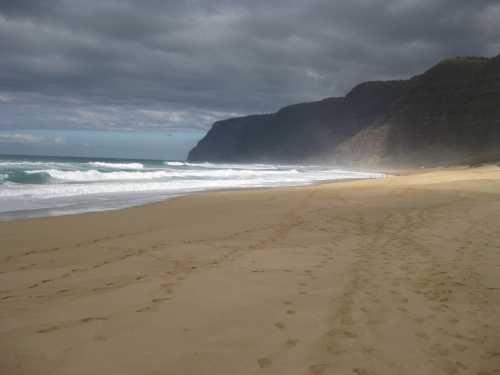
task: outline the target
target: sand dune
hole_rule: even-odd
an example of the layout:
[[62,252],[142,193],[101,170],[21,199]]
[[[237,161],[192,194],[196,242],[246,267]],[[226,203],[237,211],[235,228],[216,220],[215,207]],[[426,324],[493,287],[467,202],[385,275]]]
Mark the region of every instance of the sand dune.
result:
[[327,184],[304,188],[210,193],[126,210],[52,218],[0,223],[0,374],[80,374],[359,374],[500,374],[500,169],[492,167],[429,172],[380,180]]

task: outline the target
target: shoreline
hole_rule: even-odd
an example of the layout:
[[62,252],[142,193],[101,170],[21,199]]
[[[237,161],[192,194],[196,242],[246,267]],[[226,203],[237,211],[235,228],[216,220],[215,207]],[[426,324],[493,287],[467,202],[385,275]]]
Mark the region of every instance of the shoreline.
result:
[[494,167],[437,170],[387,178],[282,188],[206,192],[119,210],[0,222],[0,373],[29,375],[140,374],[282,374],[313,375],[346,374],[493,374],[500,370],[500,251],[500,168]]
[[[314,181],[311,183],[302,185],[249,187],[247,188],[242,187],[213,189],[200,191],[180,193],[175,193],[171,195],[161,197],[144,199],[144,202],[139,202],[129,205],[122,205],[107,208],[103,207],[91,209],[84,208],[72,210],[66,207],[58,209],[57,207],[36,209],[8,211],[0,212],[0,223],[24,220],[39,219],[54,217],[62,217],[90,213],[94,213],[123,210],[134,207],[141,207],[160,203],[181,197],[200,195],[219,192],[228,192],[282,189],[299,188],[325,184],[329,184],[376,179],[382,179],[392,176],[384,173],[384,177],[372,178],[343,178],[328,180]],[[52,214],[47,212],[59,211],[62,213]],[[149,193],[138,193],[145,196],[149,196]]]

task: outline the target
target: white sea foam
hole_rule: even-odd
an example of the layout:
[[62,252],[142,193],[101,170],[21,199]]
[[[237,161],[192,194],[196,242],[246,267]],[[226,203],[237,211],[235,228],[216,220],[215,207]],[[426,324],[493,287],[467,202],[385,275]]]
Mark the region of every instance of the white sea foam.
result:
[[69,163],[45,162],[24,161],[2,161],[0,164],[0,169],[9,169],[13,168],[14,169],[32,168],[47,167],[45,168],[54,167],[61,167],[65,166],[69,167],[72,165]]
[[[279,186],[278,181],[274,181],[252,180],[254,181],[237,180],[219,181],[221,180],[205,181],[192,180],[188,181],[177,180],[179,181],[139,183],[141,182],[133,182],[125,184],[113,183],[89,184],[45,185],[35,188],[31,187],[10,189],[6,189],[0,193],[0,198],[29,198],[46,199],[97,194],[140,193],[151,192],[174,193],[179,194],[191,192],[219,189],[241,188],[264,187]],[[288,181],[287,186],[293,186],[305,184],[298,181]]]
[[260,164],[243,164],[221,163],[212,163],[208,162],[198,163],[193,163],[187,162],[182,165],[190,167],[200,168],[215,169],[227,169],[250,170],[267,170],[286,169],[294,166],[284,165]]
[[95,167],[99,167],[113,169],[131,169],[133,170],[144,169],[144,165],[141,163],[134,162],[130,163],[126,163],[104,162],[89,162],[88,164]]
[[34,170],[26,171],[27,174],[46,174],[57,180],[79,182],[94,182],[103,181],[122,180],[126,181],[133,180],[148,180],[168,177],[169,173],[165,171],[132,172],[125,171],[103,172],[97,170],[77,171],[69,171],[53,169],[44,169],[42,170]]
[[[370,174],[361,175],[357,172],[355,176],[348,172],[336,175],[326,174],[309,174],[267,175],[256,176],[252,178],[201,179],[196,178],[161,181],[152,180],[148,181],[130,181],[126,183],[119,181],[114,182],[110,180],[97,183],[49,184],[37,186],[31,185],[10,187],[0,190],[0,198],[18,198],[25,197],[42,199],[97,194],[141,193],[154,191],[179,194],[188,192],[218,189],[265,187],[292,186],[306,185],[316,182],[336,179],[357,178],[371,178],[380,177],[380,175]],[[111,175],[137,172],[113,172],[106,174]],[[86,173],[91,171],[85,172],[66,172],[69,173]],[[75,178],[82,178],[80,174]],[[162,173],[160,172],[146,172],[150,173]]]
[[[249,164],[230,164],[174,162],[129,162],[125,160],[115,162],[93,161],[68,159],[70,160],[24,161],[0,161],[0,212],[14,212],[26,210],[55,209],[62,213],[71,211],[62,207],[74,206],[78,202],[80,212],[128,206],[173,196],[209,190],[308,185],[317,182],[331,180],[359,178],[381,178],[384,174],[349,171],[321,166]],[[26,178],[22,174],[33,175],[42,174],[44,178]],[[9,170],[15,170],[11,177]],[[15,175],[15,181],[8,180]],[[9,217],[2,214],[0,218]]]
[[278,175],[283,176],[297,174],[299,173],[297,169],[283,170],[263,170],[259,171],[226,169],[206,171],[198,170],[162,170],[134,172],[124,171],[103,172],[98,170],[76,171],[70,171],[54,169],[44,169],[40,170],[34,170],[26,171],[27,174],[46,174],[55,179],[65,181],[84,182],[88,182],[121,180],[125,181],[136,180],[148,180],[172,178],[185,178],[192,177],[213,179],[214,178],[243,178]]
[[269,170],[284,169],[289,168],[294,166],[284,165],[260,164],[245,164],[223,163],[218,163],[204,162],[200,163],[171,161],[168,161],[163,164],[170,166],[180,166],[197,168],[210,169],[229,169],[248,170],[246,169],[255,170]]
[[3,161],[1,162],[0,163],[0,167],[22,166],[33,165],[46,165],[47,163],[41,162],[37,162],[13,161]]

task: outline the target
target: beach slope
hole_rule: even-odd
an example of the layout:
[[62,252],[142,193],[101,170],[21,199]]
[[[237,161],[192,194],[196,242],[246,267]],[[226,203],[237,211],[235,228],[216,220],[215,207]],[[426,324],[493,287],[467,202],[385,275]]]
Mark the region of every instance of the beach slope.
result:
[[116,211],[0,223],[0,374],[70,375],[77,374],[229,374],[385,374],[499,374],[500,368],[500,167],[485,167],[435,171],[383,179],[320,185],[302,188],[210,193]]

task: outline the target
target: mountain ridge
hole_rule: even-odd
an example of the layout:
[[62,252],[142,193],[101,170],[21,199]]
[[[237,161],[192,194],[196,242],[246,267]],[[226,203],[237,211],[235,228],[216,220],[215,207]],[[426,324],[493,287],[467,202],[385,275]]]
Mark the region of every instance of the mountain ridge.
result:
[[423,73],[406,80],[378,81],[369,81],[358,84],[343,97],[331,97],[314,102],[294,104],[283,108],[274,113],[237,117],[215,122],[204,138],[191,150],[188,157],[189,161],[260,162],[327,162],[345,165],[382,166],[432,166],[444,164],[455,164],[500,152],[500,55],[491,58],[477,57],[460,57],[443,60]]

